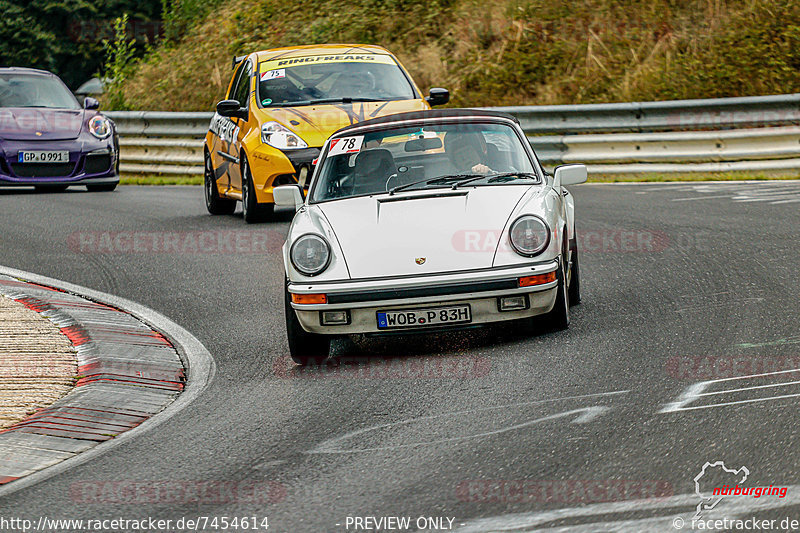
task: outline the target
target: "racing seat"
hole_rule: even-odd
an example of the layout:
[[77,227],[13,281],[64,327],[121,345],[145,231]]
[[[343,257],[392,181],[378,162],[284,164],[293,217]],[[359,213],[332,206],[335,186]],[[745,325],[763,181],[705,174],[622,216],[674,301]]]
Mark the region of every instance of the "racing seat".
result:
[[397,170],[393,156],[387,149],[376,148],[362,151],[356,157],[354,168],[354,181],[353,194],[361,194],[374,193],[386,191],[386,183],[390,176],[397,173]]

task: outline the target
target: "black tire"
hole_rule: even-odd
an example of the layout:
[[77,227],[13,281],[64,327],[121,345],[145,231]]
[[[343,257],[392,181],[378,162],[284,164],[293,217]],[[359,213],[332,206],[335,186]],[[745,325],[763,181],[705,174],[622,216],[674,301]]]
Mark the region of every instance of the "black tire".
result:
[[213,215],[230,215],[235,211],[236,201],[231,199],[224,199],[220,197],[216,185],[216,181],[214,178],[214,171],[210,156],[207,151],[204,151],[204,193],[206,206],[209,213]]
[[569,296],[565,281],[566,275],[565,263],[561,260],[557,273],[557,278],[558,282],[556,300],[554,307],[550,312],[543,316],[542,322],[546,329],[553,331],[558,331],[567,329],[570,323],[569,302]]
[[35,186],[35,191],[38,193],[53,193],[64,192],[68,187],[68,185],[54,184],[56,185],[39,185]]
[[569,302],[570,306],[578,305],[581,301],[580,278],[580,270],[578,248],[576,239],[572,239],[570,242],[571,258],[570,273],[569,292]]
[[247,160],[243,158],[241,163],[242,185],[242,211],[245,222],[250,223],[256,223],[265,221],[271,219],[274,209],[274,204],[262,204],[258,203],[255,192],[252,177]]
[[304,366],[311,364],[322,364],[329,355],[331,340],[329,336],[310,333],[303,329],[295,312],[291,306],[288,288],[285,291],[285,311],[287,336],[291,358],[299,365]]
[[115,190],[117,183],[112,183],[108,184],[101,184],[87,185],[87,191],[92,192],[110,192]]

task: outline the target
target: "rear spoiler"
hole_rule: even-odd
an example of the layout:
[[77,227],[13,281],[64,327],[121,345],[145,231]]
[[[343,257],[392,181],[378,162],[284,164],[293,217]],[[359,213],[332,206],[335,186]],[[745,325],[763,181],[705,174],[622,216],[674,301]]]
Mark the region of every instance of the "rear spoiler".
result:
[[235,69],[237,65],[246,59],[248,57],[245,55],[241,56],[234,56],[233,58],[232,65],[232,69]]

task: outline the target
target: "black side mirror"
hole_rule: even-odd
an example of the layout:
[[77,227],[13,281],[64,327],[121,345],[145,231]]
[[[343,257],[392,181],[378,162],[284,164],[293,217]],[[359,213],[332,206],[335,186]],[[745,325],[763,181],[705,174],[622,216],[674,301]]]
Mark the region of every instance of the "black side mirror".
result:
[[448,90],[443,88],[431,88],[429,92],[429,96],[425,98],[429,105],[434,106],[443,105],[449,102],[450,95]]
[[84,109],[90,110],[94,110],[98,109],[100,104],[98,100],[94,98],[90,97],[86,97],[84,100]]
[[236,100],[225,100],[218,102],[216,109],[217,113],[221,116],[232,118],[237,117],[244,119],[248,119],[248,109],[241,107],[240,103]]

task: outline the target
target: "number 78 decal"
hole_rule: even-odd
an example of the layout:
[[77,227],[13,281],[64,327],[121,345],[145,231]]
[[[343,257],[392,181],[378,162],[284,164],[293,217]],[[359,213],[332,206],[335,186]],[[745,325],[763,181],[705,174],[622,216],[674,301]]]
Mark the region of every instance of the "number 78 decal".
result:
[[360,151],[363,141],[363,136],[356,136],[354,137],[345,137],[331,140],[330,148],[328,154],[330,156],[336,155],[357,153]]

